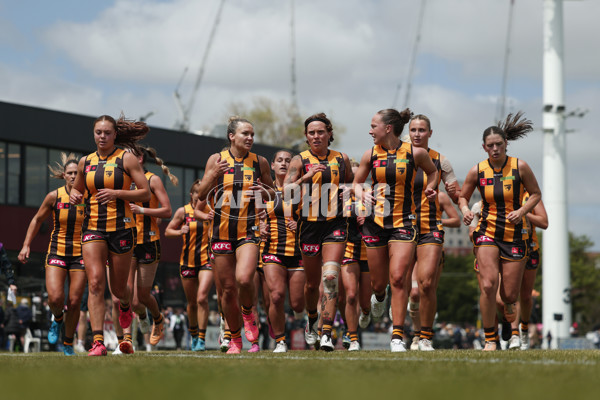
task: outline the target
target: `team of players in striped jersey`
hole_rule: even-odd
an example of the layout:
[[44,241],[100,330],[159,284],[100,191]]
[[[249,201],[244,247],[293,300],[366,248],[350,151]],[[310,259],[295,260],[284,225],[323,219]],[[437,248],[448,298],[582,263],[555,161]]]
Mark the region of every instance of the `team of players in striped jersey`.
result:
[[[326,351],[333,351],[332,326],[338,307],[348,326],[349,350],[360,350],[356,326],[366,327],[372,318],[380,318],[385,310],[388,284],[391,289],[390,303],[393,328],[390,345],[391,352],[405,351],[404,324],[413,275],[421,302],[410,301],[411,316],[420,311],[417,348],[432,351],[433,321],[437,306],[435,293],[440,274],[444,237],[442,211],[447,210],[449,227],[456,224],[457,216],[449,200],[438,193],[442,180],[449,197],[460,206],[464,224],[471,224],[474,216],[467,204],[476,187],[482,195],[482,210],[472,238],[479,267],[480,301],[486,338],[485,350],[497,349],[496,295],[501,299],[503,316],[510,322],[516,319],[516,305],[530,248],[527,218],[542,198],[534,175],[526,162],[506,155],[507,142],[527,135],[532,125],[519,114],[483,131],[483,147],[489,157],[471,169],[461,191],[448,159],[429,147],[431,123],[426,116],[387,108],[374,114],[369,133],[374,143],[353,170],[349,157],[328,147],[333,140],[333,125],[323,112],[307,118],[304,125],[308,150],[294,156],[287,151],[277,151],[271,164],[263,157],[251,152],[255,134],[251,121],[232,116],[227,127],[228,148],[209,157],[203,179],[192,186],[190,203],[177,210],[164,233],[183,238],[180,273],[188,305],[193,351],[204,351],[208,311],[207,294],[214,278],[227,331],[225,351],[234,354],[242,351],[241,327],[250,343],[258,341],[255,276],[259,264],[264,275],[267,309],[278,352],[287,352],[283,321],[284,290],[289,286],[291,307],[300,314],[305,308],[308,316],[305,332],[306,343]],[[69,294],[65,328],[65,355],[74,354],[72,345],[76,319],[69,312],[81,298],[86,276],[89,283],[89,304],[94,343],[88,355],[106,355],[102,332],[106,275],[123,332],[119,347],[122,353],[132,353],[130,328],[134,310],[143,321],[148,307],[154,320],[150,342],[155,345],[163,337],[164,321],[149,291],[161,253],[156,218],[171,218],[171,207],[163,185],[141,166],[148,155],[162,165],[155,153],[137,145],[150,129],[143,123],[102,116],[93,124],[97,151],[82,158],[77,165],[64,159],[62,173],[68,184],[49,194],[32,221],[19,258],[26,262],[30,243],[44,218],[54,209],[55,226],[46,263],[46,277],[54,320],[48,338],[55,343],[63,323],[64,284],[67,274],[75,285]],[[410,142],[399,139],[408,122]],[[545,227],[533,217],[532,222]]]

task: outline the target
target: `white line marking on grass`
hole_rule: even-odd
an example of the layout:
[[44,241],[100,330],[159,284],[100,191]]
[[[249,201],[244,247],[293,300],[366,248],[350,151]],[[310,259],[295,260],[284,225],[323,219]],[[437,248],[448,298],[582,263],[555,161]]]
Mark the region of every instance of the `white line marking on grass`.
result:
[[200,354],[166,353],[156,353],[144,354],[144,356],[151,357],[175,357],[190,358],[213,359],[240,359],[249,360],[253,359],[270,360],[283,360],[306,361],[314,360],[325,361],[381,361],[400,362],[404,361],[427,362],[461,362],[479,364],[485,364],[508,363],[530,365],[595,365],[599,364],[600,360],[584,360],[562,361],[551,359],[534,360],[512,359],[492,358],[486,359],[466,357],[448,357],[424,358],[407,356],[389,357],[365,356],[367,357],[348,357],[322,356],[305,356],[286,354],[265,356],[267,355],[247,355],[241,354],[237,355],[215,354]]

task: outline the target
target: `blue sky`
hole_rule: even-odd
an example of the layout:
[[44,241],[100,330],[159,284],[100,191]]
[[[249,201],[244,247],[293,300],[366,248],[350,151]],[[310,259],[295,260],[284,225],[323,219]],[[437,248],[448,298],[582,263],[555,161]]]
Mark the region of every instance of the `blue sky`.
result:
[[[133,119],[154,111],[149,124],[171,128],[179,114],[172,95],[185,67],[190,69],[180,91],[188,98],[220,0],[184,0],[162,1],[122,0],[95,2],[57,0],[50,2],[1,0],[0,13],[0,100],[88,115],[118,114],[122,111]],[[398,83],[404,89],[411,48],[416,29],[420,0],[328,0],[296,0],[297,91],[301,113],[308,115],[323,110],[347,131],[333,146],[356,158],[372,145],[368,133],[370,119],[377,110],[391,106]],[[428,0],[412,86],[410,109],[430,116],[435,133],[430,145],[449,157],[459,177],[464,178],[469,168],[485,157],[480,144],[482,130],[493,123],[501,82],[509,0]],[[206,129],[225,120],[227,105],[233,101],[250,102],[258,96],[290,101],[289,1],[247,0],[227,0],[192,115],[192,129]],[[590,111],[583,119],[568,119],[567,126],[576,132],[568,136],[569,188],[569,229],[577,234],[588,234],[596,244],[594,249],[600,251],[600,190],[597,179],[588,173],[600,147],[598,109],[600,98],[600,58],[595,51],[600,31],[596,20],[600,12],[600,1],[584,0],[564,3],[565,49],[565,89],[567,109],[584,108]],[[524,110],[538,128],[542,126],[542,0],[516,0],[507,88],[509,111]],[[525,139],[510,145],[509,153],[528,161],[542,185],[542,135],[538,130]]]

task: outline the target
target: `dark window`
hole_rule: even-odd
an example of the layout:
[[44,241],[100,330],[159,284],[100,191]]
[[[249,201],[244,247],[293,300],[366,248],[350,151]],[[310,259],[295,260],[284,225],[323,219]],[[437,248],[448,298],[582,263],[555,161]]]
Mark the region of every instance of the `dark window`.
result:
[[7,173],[8,177],[7,194],[7,204],[19,204],[20,199],[21,158],[21,146],[17,144],[9,144],[8,147]]
[[5,142],[0,142],[0,204],[6,203],[6,189],[7,185],[6,180],[6,162],[7,158],[6,155],[6,151],[7,151]]
[[25,205],[37,207],[42,203],[48,191],[48,180],[49,174],[47,166],[47,151],[45,148],[33,146],[26,146],[25,159],[26,163],[25,168]]

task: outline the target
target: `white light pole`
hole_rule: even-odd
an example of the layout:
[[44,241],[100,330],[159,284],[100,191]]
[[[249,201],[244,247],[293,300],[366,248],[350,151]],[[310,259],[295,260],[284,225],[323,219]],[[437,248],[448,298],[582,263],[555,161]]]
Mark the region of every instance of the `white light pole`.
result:
[[543,235],[543,333],[545,338],[549,330],[552,336],[552,348],[557,348],[559,339],[568,337],[571,324],[570,275],[567,206],[567,175],[565,116],[564,83],[563,63],[564,59],[563,44],[563,0],[543,0],[543,33],[544,38],[543,73],[543,134],[544,138],[543,153],[543,198],[550,225]]

